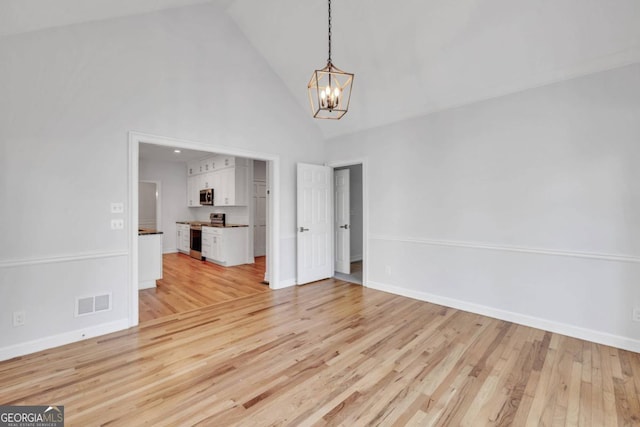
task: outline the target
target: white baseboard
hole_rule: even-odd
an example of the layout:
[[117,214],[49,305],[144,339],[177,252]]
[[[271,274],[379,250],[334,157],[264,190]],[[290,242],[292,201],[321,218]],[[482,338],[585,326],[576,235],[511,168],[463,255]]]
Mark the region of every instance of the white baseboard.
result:
[[357,255],[354,255],[350,257],[350,262],[353,262],[362,261],[363,257],[362,253]]
[[371,281],[367,281],[366,286],[370,288],[431,303],[453,308],[523,325],[597,343],[635,352],[640,352],[640,340],[634,339],[557,322],[500,309],[427,293]]
[[129,328],[128,318],[119,320],[82,329],[71,331],[56,335],[0,348],[0,361],[7,360],[16,357],[72,343],[118,331]]
[[169,249],[167,250],[163,250],[163,254],[170,254],[176,253],[180,252],[176,249]]
[[148,280],[150,281],[145,281],[139,282],[139,284],[138,289],[141,290],[145,289],[156,288],[156,280]]
[[296,285],[296,281],[295,278],[290,278],[292,279],[280,280],[280,282],[272,287],[272,289],[280,289],[293,286]]

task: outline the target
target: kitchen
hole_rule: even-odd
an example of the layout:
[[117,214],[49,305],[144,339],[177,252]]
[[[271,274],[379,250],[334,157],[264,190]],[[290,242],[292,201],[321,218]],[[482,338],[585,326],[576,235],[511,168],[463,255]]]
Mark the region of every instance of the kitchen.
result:
[[[146,277],[146,290],[140,290],[141,317],[144,296],[152,292],[159,296],[161,287],[170,283],[180,287],[180,277],[174,277],[170,280],[163,276],[162,264],[169,262],[173,273],[183,277],[186,284],[188,275],[195,269],[204,269],[198,277],[212,277],[211,274],[237,274],[240,278],[250,265],[252,278],[234,281],[234,287],[238,283],[263,282],[265,275],[266,235],[266,162],[193,150],[188,150],[142,143],[139,152],[139,183],[155,183],[157,187],[157,201],[156,224],[152,229],[164,231],[157,246],[152,250],[153,256],[143,253],[143,239],[149,239],[149,220],[145,218],[142,205],[143,193],[139,195],[140,248],[139,278]],[[150,282],[149,275],[144,274],[150,268],[156,276]],[[269,288],[260,283],[261,288]]]

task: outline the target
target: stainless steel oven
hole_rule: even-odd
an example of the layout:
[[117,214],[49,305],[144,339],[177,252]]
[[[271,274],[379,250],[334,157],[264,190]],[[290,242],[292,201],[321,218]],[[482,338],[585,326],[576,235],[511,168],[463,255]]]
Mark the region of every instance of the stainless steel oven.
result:
[[202,230],[200,224],[190,224],[190,256],[199,260],[202,260],[202,234],[201,236]]

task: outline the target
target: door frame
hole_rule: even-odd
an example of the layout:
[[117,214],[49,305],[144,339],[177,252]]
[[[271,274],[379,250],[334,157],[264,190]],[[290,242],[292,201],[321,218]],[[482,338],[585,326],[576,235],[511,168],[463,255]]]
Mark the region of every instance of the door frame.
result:
[[[363,252],[362,257],[363,269],[362,286],[368,287],[368,258],[369,248],[368,244],[369,224],[369,212],[368,189],[368,183],[367,162],[366,158],[358,158],[350,160],[333,161],[326,164],[333,169],[346,166],[350,166],[360,164],[362,165],[362,185],[363,207],[363,229],[362,244]],[[335,246],[332,246],[332,258],[335,259]],[[332,205],[332,217],[335,215]],[[332,188],[333,186],[333,175],[332,173]],[[336,230],[332,230],[332,234],[334,234]],[[334,196],[335,194],[335,187],[334,189]],[[335,264],[334,266],[334,273],[335,271]]]
[[128,265],[129,296],[128,301],[128,323],[130,328],[139,324],[138,263],[138,191],[139,169],[139,143],[145,143],[229,155],[254,159],[267,161],[267,184],[268,196],[267,219],[267,264],[266,268],[269,278],[269,287],[277,290],[280,286],[279,210],[280,206],[279,198],[280,180],[280,157],[277,155],[200,142],[154,135],[135,131],[130,131],[128,135],[129,142],[128,181],[128,222],[129,226]]

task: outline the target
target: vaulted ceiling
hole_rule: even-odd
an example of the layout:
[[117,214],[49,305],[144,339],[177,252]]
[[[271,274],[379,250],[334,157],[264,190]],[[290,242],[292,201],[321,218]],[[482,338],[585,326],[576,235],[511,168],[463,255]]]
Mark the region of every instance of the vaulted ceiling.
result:
[[[339,68],[356,74],[350,112],[341,121],[316,121],[325,136],[330,137],[374,127],[417,116],[640,61],[640,0],[403,0],[394,2],[377,0],[333,0],[333,61]],[[0,4],[0,35],[37,30],[43,28],[202,3],[215,3],[223,6],[249,40],[279,76],[302,108],[309,110],[306,86],[313,70],[324,67],[327,56],[327,4],[325,0],[41,0],[3,0]]]

